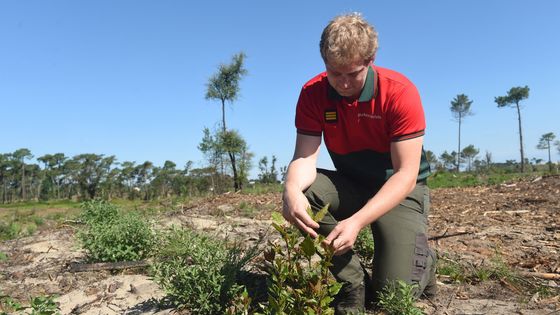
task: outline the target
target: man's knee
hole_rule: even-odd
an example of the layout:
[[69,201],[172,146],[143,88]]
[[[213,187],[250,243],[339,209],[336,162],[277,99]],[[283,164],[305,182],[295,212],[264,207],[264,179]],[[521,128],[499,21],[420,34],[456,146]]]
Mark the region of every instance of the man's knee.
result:
[[338,193],[335,186],[332,182],[330,178],[321,172],[318,172],[315,180],[312,184],[304,193],[304,194],[308,200],[313,211],[318,211],[327,205],[329,205],[329,208],[338,207]]

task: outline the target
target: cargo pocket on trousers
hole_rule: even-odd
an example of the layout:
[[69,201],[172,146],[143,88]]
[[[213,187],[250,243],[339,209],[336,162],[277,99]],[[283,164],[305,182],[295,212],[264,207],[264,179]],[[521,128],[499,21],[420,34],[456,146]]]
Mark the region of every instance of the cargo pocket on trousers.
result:
[[411,276],[411,280],[415,282],[420,282],[423,276],[427,269],[428,257],[429,253],[428,240],[426,234],[420,233],[416,235],[415,249],[413,257],[413,263]]

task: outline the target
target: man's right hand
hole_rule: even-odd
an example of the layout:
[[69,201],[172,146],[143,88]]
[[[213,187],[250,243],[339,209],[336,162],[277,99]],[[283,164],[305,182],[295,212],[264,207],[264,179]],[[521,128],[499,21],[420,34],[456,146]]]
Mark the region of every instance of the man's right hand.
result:
[[312,219],[307,212],[309,205],[309,203],[302,191],[290,191],[286,189],[283,195],[283,217],[289,222],[308,234],[313,238],[317,237],[317,233],[314,229],[319,229],[319,224]]

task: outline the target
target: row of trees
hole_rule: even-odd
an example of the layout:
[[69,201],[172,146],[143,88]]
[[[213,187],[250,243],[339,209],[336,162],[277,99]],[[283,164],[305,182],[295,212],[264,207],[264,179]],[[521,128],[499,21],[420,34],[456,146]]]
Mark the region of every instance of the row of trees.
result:
[[[190,160],[180,169],[173,161],[165,161],[163,166],[155,166],[150,160],[139,164],[132,161],[118,162],[116,157],[89,153],[68,157],[63,153],[47,154],[36,158],[36,163],[30,162],[34,157],[29,149],[23,148],[10,153],[0,154],[0,202],[7,203],[18,201],[60,199],[124,198],[150,200],[179,196],[195,196],[212,191],[217,192],[226,191],[234,185],[234,178],[229,175],[228,164],[223,165],[224,170],[220,170],[220,160],[215,157],[215,164],[202,168],[193,168],[193,164]],[[480,151],[473,145],[468,145],[462,149],[461,153],[445,151],[437,157],[432,151],[426,151],[427,158],[434,170],[455,170],[458,162],[467,164],[466,169],[470,171],[486,170],[498,164],[493,162],[491,153],[487,152],[482,159],[478,158]],[[286,171],[286,166],[277,168],[277,158],[273,155],[270,160],[263,156],[258,163],[259,172],[257,182],[264,183],[278,183]],[[241,161],[238,175],[245,186],[249,182],[247,175],[252,155],[245,153]],[[541,138],[540,148],[549,150],[555,145],[560,155],[560,141],[554,142],[554,134],[548,133]],[[201,144],[216,145],[216,141],[207,130],[205,138]],[[524,164],[541,164],[541,159],[526,160]],[[516,161],[506,161],[505,166],[513,166]]]
[[[36,158],[36,163],[30,162],[34,157],[29,149],[23,148],[11,153],[0,154],[0,202],[7,203],[18,201],[60,199],[125,198],[150,200],[175,196],[191,196],[212,191],[221,183],[226,186],[233,186],[233,178],[227,175],[221,176],[213,167],[195,168],[190,160],[183,168],[178,168],[174,162],[168,160],[161,166],[155,166],[150,160],[139,164],[131,161],[118,162],[116,157],[89,153],[68,157],[63,153],[47,154]],[[276,157],[272,156],[272,166],[268,167],[268,160],[265,156],[259,163],[260,172],[258,181],[265,183],[277,182],[279,175],[275,167]],[[248,183],[247,174],[243,173],[243,182]]]
[[[487,171],[493,167],[503,167],[517,171],[521,171],[521,164],[513,160],[508,160],[503,163],[494,163],[491,152],[486,152],[483,157],[479,157],[480,150],[471,144],[462,149],[459,154],[455,151],[448,152],[447,150],[438,156],[431,151],[426,151],[426,156],[432,170],[441,171],[457,171],[460,165],[466,164],[465,170],[468,172],[475,171]],[[560,141],[553,142],[555,137],[553,133],[547,133],[542,136],[536,148],[548,151],[548,168],[551,173],[554,165],[551,160],[551,150],[555,145],[560,155]],[[542,159],[534,158],[530,159],[524,158],[525,172],[527,169],[527,164],[531,166],[533,170],[536,170],[538,165],[544,162]]]
[[[458,150],[450,153],[444,152],[441,157],[442,161],[447,161],[453,157],[455,170],[459,173],[461,164],[466,160],[468,162],[467,171],[471,170],[472,163],[474,158],[479,152],[472,144],[462,150],[461,147],[461,128],[463,120],[467,117],[473,115],[471,108],[473,102],[466,94],[458,94],[451,102],[450,109],[453,117],[458,123]],[[519,130],[520,164],[521,173],[525,171],[525,165],[528,163],[524,153],[523,140],[521,110],[520,102],[529,97],[529,86],[522,87],[514,87],[509,90],[505,96],[497,96],[494,100],[499,108],[508,106],[513,107],[517,110],[518,126]],[[537,148],[539,149],[548,150],[548,162],[551,172],[552,170],[551,149],[553,140],[555,139],[555,134],[551,132],[543,135],[539,141]],[[560,153],[560,140],[555,143]]]

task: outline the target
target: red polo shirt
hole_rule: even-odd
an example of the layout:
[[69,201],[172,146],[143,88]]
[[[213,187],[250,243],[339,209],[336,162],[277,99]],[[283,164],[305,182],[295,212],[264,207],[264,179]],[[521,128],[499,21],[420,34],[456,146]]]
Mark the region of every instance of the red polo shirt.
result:
[[[390,143],[422,136],[426,127],[424,114],[419,94],[414,84],[401,74],[388,69],[373,66],[368,69],[366,80],[359,99],[352,101],[340,96],[328,81],[326,72],[319,74],[304,85],[300,94],[296,111],[296,126],[298,133],[316,136],[323,135],[326,146],[337,170],[350,176],[359,179],[381,183],[391,176],[393,171],[390,155]],[[418,180],[423,179],[429,175],[429,167],[423,151]]]

